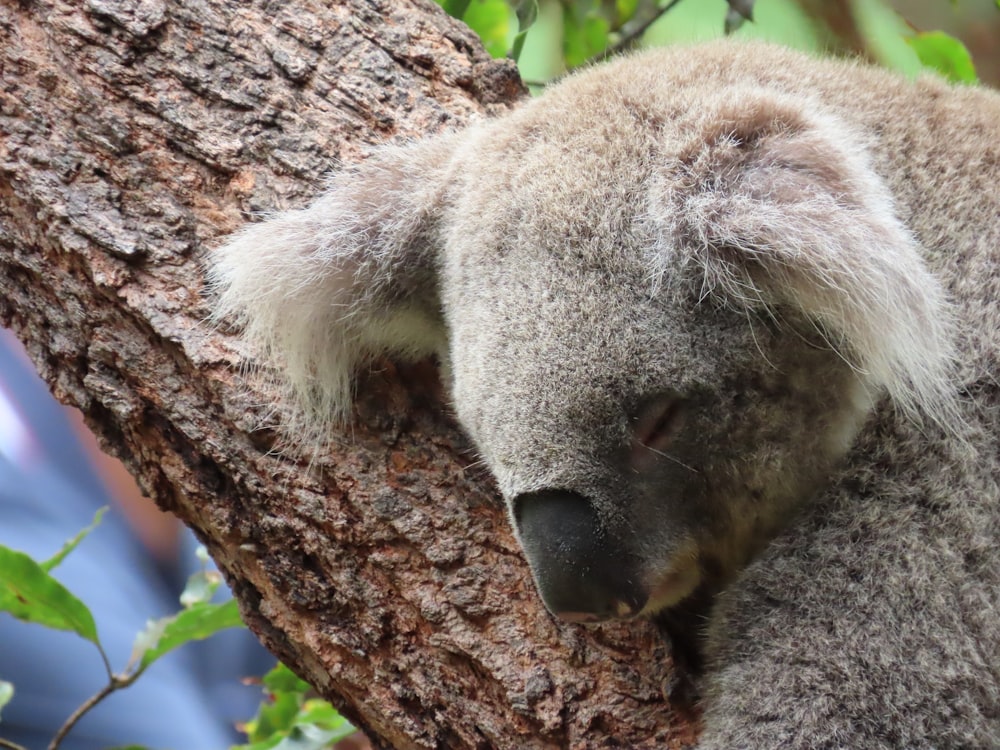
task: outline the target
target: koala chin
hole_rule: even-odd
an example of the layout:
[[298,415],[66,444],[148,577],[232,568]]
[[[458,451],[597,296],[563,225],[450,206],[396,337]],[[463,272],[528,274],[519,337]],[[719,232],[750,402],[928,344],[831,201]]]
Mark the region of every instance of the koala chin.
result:
[[722,42],[638,54],[578,73],[503,117],[405,146],[383,148],[359,166],[340,172],[310,205],[247,227],[214,253],[210,276],[219,296],[218,315],[235,321],[301,416],[292,431],[317,430],[349,415],[352,373],[376,356],[441,357],[457,416],[498,481],[541,596],[554,615],[575,623],[674,612],[699,601],[697,634],[704,657],[704,748],[1000,747],[1000,95],[927,77],[912,82],[860,64],[816,59],[767,45]]

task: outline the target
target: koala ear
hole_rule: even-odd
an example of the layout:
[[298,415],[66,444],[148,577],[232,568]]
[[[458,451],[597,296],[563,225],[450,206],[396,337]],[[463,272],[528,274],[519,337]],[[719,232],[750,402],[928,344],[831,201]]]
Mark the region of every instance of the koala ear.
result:
[[210,255],[208,278],[217,295],[216,320],[228,319],[242,326],[253,357],[261,361],[296,410],[291,430],[314,429],[346,416],[351,402],[352,375],[359,366],[384,352],[414,358],[439,350],[444,334],[436,288],[436,229],[457,139],[454,134],[408,146],[383,148],[362,165],[335,175],[325,192],[306,208],[281,212],[259,223],[249,225]]
[[743,90],[729,93],[697,139],[681,155],[678,180],[668,192],[683,205],[672,207],[667,241],[680,248],[685,262],[695,261],[703,274],[705,295],[718,293],[722,298],[748,309],[790,306],[812,320],[837,352],[852,364],[873,391],[887,389],[897,404],[913,417],[919,412],[946,426],[954,416],[953,341],[950,311],[940,284],[925,265],[919,245],[896,216],[890,190],[870,164],[862,139],[843,123],[794,103]]

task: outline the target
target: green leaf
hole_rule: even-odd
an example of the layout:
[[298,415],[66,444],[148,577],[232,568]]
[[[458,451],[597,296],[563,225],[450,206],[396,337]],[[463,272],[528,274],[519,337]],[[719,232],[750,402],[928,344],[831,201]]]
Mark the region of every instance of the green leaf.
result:
[[921,32],[906,38],[906,42],[916,53],[922,65],[939,73],[952,82],[974,83],[977,81],[976,71],[969,52],[960,41],[941,31]]
[[511,49],[510,56],[515,62],[519,60],[522,52],[527,33],[525,32],[519,32],[515,37]]
[[79,532],[64,544],[60,550],[52,557],[40,564],[40,566],[45,572],[49,572],[61,563],[69,553],[73,551],[79,544],[101,521],[109,507],[105,506],[97,510],[97,511],[91,524]]
[[293,693],[304,695],[312,690],[311,686],[300,678],[283,663],[280,662],[262,678],[262,684],[271,693]]
[[470,3],[470,0],[440,0],[440,3],[443,9],[451,16],[460,20],[462,20]]
[[355,729],[329,702],[318,698],[307,700],[298,715],[298,723],[315,725],[327,731],[340,731],[346,727],[350,727],[348,734]]
[[511,30],[513,11],[510,5],[504,0],[476,0],[469,4],[464,16],[464,22],[479,35],[485,47],[494,58],[504,57],[507,53],[508,47],[508,40]]
[[232,750],[320,750],[354,733],[357,729],[329,703],[320,699],[312,699],[289,712],[293,696],[289,694],[283,694],[260,708],[257,717],[242,728],[248,735],[250,743]]
[[21,620],[60,630],[71,631],[100,647],[95,622],[90,610],[81,601],[26,554],[0,545],[0,611],[6,611]]
[[277,744],[273,746],[274,750],[323,750],[338,741],[347,737],[355,731],[354,727],[344,720],[345,727],[336,729],[326,729],[310,724],[301,724],[296,726]]
[[269,735],[266,740],[256,741],[246,744],[234,746],[229,750],[271,750],[282,741],[284,735]]
[[289,693],[271,694],[269,699],[261,704],[255,717],[241,728],[247,734],[251,744],[260,743],[271,740],[276,736],[283,736],[292,729],[302,703],[294,694]]
[[268,695],[268,699],[262,702],[255,717],[242,728],[252,743],[264,741],[279,733],[284,734],[291,730],[300,708],[305,702],[305,696],[312,688],[282,663],[278,662],[261,680],[262,684]]
[[632,19],[638,9],[639,4],[638,0],[616,0],[615,7],[617,17],[615,25],[617,29],[626,22]]
[[516,0],[516,16],[518,23],[518,30],[514,37],[511,47],[510,56],[514,61],[519,61],[528,31],[535,22],[538,15],[538,5],[537,0]]
[[333,744],[353,733],[356,729],[349,725],[343,730],[326,730],[310,724],[296,725],[290,731],[272,736],[262,741],[235,747],[231,750],[324,750]]
[[200,602],[196,603],[173,616],[150,622],[145,630],[137,636],[130,663],[138,662],[141,671],[165,654],[186,643],[197,640],[202,640],[222,630],[234,627],[241,627],[242,623],[235,600],[231,599],[219,604]]
[[607,19],[593,13],[584,15],[567,11],[563,17],[563,51],[567,67],[571,69],[580,66],[592,57],[605,49],[609,42],[610,25]]
[[13,697],[14,693],[14,687],[12,683],[6,681],[0,680],[0,709],[7,705]]
[[518,31],[522,33],[527,31],[534,23],[537,19],[538,13],[538,4],[537,0],[518,0],[516,7],[516,15],[518,22]]
[[330,703],[318,698],[305,698],[312,693],[312,688],[279,662],[261,681],[268,694],[268,699],[261,704],[254,719],[241,727],[242,731],[247,732],[249,743],[233,750],[319,750],[357,731]]

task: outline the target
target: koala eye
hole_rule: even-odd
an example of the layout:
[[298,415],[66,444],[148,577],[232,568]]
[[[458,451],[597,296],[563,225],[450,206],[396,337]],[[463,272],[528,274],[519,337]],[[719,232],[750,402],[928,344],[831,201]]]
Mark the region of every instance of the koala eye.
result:
[[682,399],[674,395],[665,395],[650,400],[641,407],[633,419],[632,430],[632,441],[633,453],[646,450],[661,451],[668,447],[682,424],[684,408]]

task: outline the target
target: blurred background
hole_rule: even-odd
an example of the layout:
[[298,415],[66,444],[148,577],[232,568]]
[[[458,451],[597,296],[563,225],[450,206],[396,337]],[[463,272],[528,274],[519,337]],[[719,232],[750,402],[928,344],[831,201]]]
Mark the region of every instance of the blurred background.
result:
[[[514,53],[525,80],[541,84],[576,66],[598,57],[609,48],[617,48],[635,29],[656,18],[629,46],[653,46],[714,38],[725,34],[727,15],[745,13],[753,18],[732,31],[737,37],[762,38],[809,51],[859,56],[914,76],[929,64],[921,61],[920,44],[931,45],[925,54],[943,56],[945,65],[968,52],[981,82],[1000,86],[1000,7],[995,0],[684,0],[679,2],[642,0],[438,0],[449,13],[466,21],[482,38],[495,57]],[[530,23],[522,40],[518,41],[519,22],[523,30],[527,19]]]

